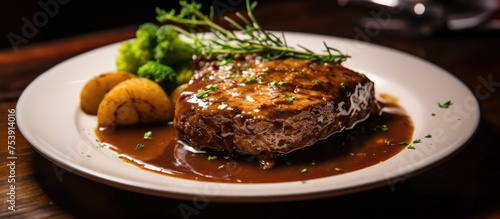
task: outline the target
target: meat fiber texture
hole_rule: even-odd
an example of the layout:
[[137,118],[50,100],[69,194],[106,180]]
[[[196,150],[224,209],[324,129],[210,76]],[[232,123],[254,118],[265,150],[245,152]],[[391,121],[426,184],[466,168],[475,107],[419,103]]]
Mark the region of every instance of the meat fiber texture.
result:
[[174,125],[179,135],[179,139],[197,150],[223,151],[230,155],[237,154],[245,154],[256,155],[263,167],[268,168],[273,167],[275,158],[310,146],[319,140],[327,138],[333,134],[353,127],[357,123],[366,119],[372,114],[380,114],[380,108],[375,97],[374,83],[365,75],[346,68],[338,63],[315,63],[308,60],[292,59],[281,59],[266,61],[255,55],[241,55],[229,58],[199,59],[195,61],[195,73],[189,84],[177,100],[174,121]]

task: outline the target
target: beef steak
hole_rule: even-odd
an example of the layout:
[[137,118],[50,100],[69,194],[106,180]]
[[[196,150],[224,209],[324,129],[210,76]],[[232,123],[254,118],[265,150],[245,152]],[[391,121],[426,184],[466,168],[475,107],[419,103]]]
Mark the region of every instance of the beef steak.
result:
[[338,63],[314,63],[308,60],[292,59],[263,60],[257,55],[237,55],[230,58],[200,58],[195,60],[195,73],[186,89],[182,92],[177,100],[174,121],[174,125],[181,140],[198,150],[207,150],[224,151],[231,155],[238,153],[257,155],[262,168],[272,168],[276,157],[310,146],[316,142],[342,130],[352,128],[355,124],[368,118],[370,114],[377,114],[381,111],[375,97],[374,83],[364,75],[344,67]]

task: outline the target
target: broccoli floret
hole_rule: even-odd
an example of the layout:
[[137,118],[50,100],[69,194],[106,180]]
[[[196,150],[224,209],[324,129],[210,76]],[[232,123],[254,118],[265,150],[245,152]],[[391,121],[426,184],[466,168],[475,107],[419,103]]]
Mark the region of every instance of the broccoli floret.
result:
[[145,63],[150,60],[154,59],[153,49],[157,46],[157,40],[156,33],[158,29],[158,26],[152,23],[145,23],[140,25],[136,32],[136,37],[134,40],[125,42],[120,46],[119,51],[116,62],[117,68],[120,71],[124,71],[132,73],[137,73],[138,68]]
[[149,78],[162,86],[168,94],[171,91],[179,84],[188,82],[193,73],[191,68],[193,49],[192,45],[179,37],[179,34],[172,25],[164,25],[159,27],[155,24],[151,23],[144,23],[136,30],[136,39],[123,43],[120,47],[116,62],[117,67],[119,71],[124,71],[136,74],[141,77]]
[[153,60],[154,56],[152,50],[156,47],[157,43],[156,33],[158,28],[155,24],[149,23],[145,23],[140,26],[136,32],[136,38],[133,44],[133,50],[140,64],[143,64],[150,60]]
[[143,65],[138,68],[137,75],[140,77],[147,78],[154,81],[160,85],[164,89],[167,94],[171,93],[177,86],[177,76],[174,70],[170,67],[154,61],[149,61]]
[[129,72],[134,74],[138,71],[137,70],[140,65],[139,61],[136,57],[132,47],[133,43],[133,42],[129,41],[125,41],[127,42],[122,43],[119,48],[119,53],[116,59],[116,64],[119,71]]
[[162,25],[164,26],[160,26],[156,32],[156,35],[158,42],[168,41],[172,41],[178,37],[178,33],[172,25]]
[[145,37],[152,38],[152,40],[156,40],[156,34],[159,28],[156,24],[152,23],[145,23],[141,25],[140,25],[136,31],[136,37],[138,38]]
[[154,56],[155,60],[159,62],[170,66],[192,59],[192,55],[194,50],[191,44],[183,40],[178,36],[178,32],[170,25],[163,25],[158,29],[157,33],[157,37],[158,43],[154,50]]

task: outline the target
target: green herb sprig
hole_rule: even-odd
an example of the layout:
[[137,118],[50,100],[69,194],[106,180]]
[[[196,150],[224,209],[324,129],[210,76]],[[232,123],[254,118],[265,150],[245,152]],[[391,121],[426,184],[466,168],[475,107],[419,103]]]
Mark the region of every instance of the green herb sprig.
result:
[[[289,58],[306,59],[315,62],[339,63],[344,61],[351,56],[342,53],[337,49],[330,47],[324,42],[326,54],[318,54],[310,50],[299,45],[301,50],[288,46],[283,33],[281,37],[264,30],[253,15],[253,11],[257,5],[257,2],[250,2],[250,0],[246,0],[246,5],[247,15],[245,16],[238,12],[236,14],[238,21],[224,15],[224,20],[228,22],[236,31],[240,31],[241,34],[237,34],[234,30],[229,30],[219,25],[214,22],[214,8],[210,6],[210,11],[208,16],[201,12],[202,4],[183,0],[179,2],[181,8],[178,14],[175,9],[168,11],[158,8],[156,9],[157,15],[156,19],[160,22],[171,22],[181,24],[189,27],[189,31],[176,25],[176,30],[181,33],[192,39],[195,51],[199,54],[204,55],[229,55],[249,53],[257,53],[262,55],[264,59],[270,60],[282,58]],[[198,34],[194,31],[195,27],[201,27],[207,27],[214,37],[204,37],[204,35]]]

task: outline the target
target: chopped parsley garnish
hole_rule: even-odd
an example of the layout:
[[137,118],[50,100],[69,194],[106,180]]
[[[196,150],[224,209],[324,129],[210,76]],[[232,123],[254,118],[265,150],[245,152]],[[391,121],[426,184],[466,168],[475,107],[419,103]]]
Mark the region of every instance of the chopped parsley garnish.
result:
[[152,139],[152,131],[147,131],[146,133],[145,131],[143,138],[146,139]]
[[206,86],[205,90],[198,90],[197,95],[196,93],[196,97],[200,99],[204,99],[204,98],[208,97],[210,91],[215,91],[217,90],[217,86],[215,84],[211,84]]
[[245,71],[247,71],[253,68],[251,67],[253,66],[246,64],[242,66],[241,69]]
[[209,155],[207,158],[207,160],[216,160],[217,158],[217,156],[213,155]]
[[387,125],[383,124],[385,125],[376,125],[373,127],[372,128],[373,131],[388,131],[388,129]]
[[400,142],[399,142],[396,144],[391,141],[387,139],[385,139],[384,142],[386,145],[401,145],[405,146],[409,144],[405,142],[404,141]]
[[215,84],[211,84],[206,86],[206,90],[212,91],[216,91],[217,90],[217,86]]
[[219,66],[226,65],[232,65],[234,60],[232,59],[223,59],[219,61]]
[[279,81],[279,82],[272,80],[274,81],[269,82],[269,85],[272,86],[283,86],[288,84],[290,83],[283,81]]
[[226,79],[233,79],[240,78],[243,76],[240,74],[232,74],[228,76],[227,75]]
[[97,139],[95,139],[95,140],[98,145],[98,146],[102,148],[103,147],[105,147],[105,144],[104,144]]
[[447,101],[444,103],[438,103],[438,106],[441,108],[449,108],[452,104],[452,102],[451,101]]
[[341,82],[340,85],[340,87],[345,89],[346,87],[347,89],[347,83],[343,82]]
[[222,169],[226,166],[223,164],[222,164],[218,166],[218,169]]
[[408,145],[407,149],[415,149],[414,144],[422,143],[422,140],[420,139],[417,139],[413,140],[412,144]]
[[289,103],[293,102],[296,98],[295,96],[286,94],[284,97],[287,99],[288,103]]
[[264,78],[260,77],[247,77],[244,82],[247,83],[262,83],[264,80]]
[[425,135],[427,136],[423,136],[426,138],[431,138],[433,136],[430,134]]
[[206,90],[199,90],[196,95],[197,98],[199,99],[203,99],[207,97],[208,96],[208,92],[210,91]]
[[[340,86],[342,89],[347,89],[348,85],[346,84],[348,83],[342,82],[341,81]],[[346,97],[350,97],[352,93],[350,92],[352,91],[346,90],[345,93]]]
[[311,81],[315,84],[319,84],[318,85],[323,83],[321,82],[323,81],[315,79]]
[[135,146],[135,150],[139,150],[144,148],[146,146],[143,144],[138,144]]

